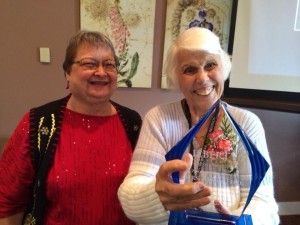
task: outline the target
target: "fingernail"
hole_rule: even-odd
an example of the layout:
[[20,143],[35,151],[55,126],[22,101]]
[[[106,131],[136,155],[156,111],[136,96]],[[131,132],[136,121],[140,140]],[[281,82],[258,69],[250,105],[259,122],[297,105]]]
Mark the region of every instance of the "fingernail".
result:
[[194,188],[194,193],[197,193],[203,190],[204,187],[201,185],[195,185]]

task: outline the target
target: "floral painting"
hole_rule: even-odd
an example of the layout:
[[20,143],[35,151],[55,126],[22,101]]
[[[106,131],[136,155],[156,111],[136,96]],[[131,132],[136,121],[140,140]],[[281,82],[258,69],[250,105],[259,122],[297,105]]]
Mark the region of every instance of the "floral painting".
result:
[[155,8],[155,0],[80,0],[80,28],[86,30],[94,30],[99,31],[107,35],[113,42],[119,61],[118,87],[130,87],[151,88],[152,68],[153,44]]
[[[209,29],[219,36],[222,47],[226,52],[228,50],[230,26],[233,0],[167,0],[166,25],[165,31],[164,54],[164,59],[166,58],[166,54],[171,44],[176,38],[178,35],[188,28],[196,26],[201,27],[205,27]],[[162,74],[162,78],[161,85],[162,88],[167,88],[166,78],[165,74]]]

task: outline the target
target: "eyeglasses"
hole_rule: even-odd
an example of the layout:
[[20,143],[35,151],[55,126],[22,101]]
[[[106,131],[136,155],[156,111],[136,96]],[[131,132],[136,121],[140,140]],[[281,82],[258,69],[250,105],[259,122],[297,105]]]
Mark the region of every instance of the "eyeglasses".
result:
[[[76,61],[71,62],[77,64],[84,70],[97,70],[101,62],[93,58],[83,58],[83,59]],[[117,68],[115,61],[109,60],[105,60],[107,61],[102,62],[102,66],[106,72],[114,72],[118,69]]]

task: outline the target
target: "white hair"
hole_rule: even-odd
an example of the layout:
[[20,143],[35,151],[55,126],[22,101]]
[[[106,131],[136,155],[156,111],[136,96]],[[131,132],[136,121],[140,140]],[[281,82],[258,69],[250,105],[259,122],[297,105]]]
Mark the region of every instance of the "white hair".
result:
[[194,51],[204,51],[213,54],[218,55],[220,58],[221,65],[224,81],[227,79],[231,70],[231,63],[229,55],[222,49],[218,36],[209,30],[205,28],[193,27],[186,30],[180,35],[177,38],[170,47],[165,61],[165,66],[164,70],[167,77],[167,81],[168,87],[178,89],[179,87],[178,82],[178,78],[176,72],[177,58],[178,50],[183,49]]

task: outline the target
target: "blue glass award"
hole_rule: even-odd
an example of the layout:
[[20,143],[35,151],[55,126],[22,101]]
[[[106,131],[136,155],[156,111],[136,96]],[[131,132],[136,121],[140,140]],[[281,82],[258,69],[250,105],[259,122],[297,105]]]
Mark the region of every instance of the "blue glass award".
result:
[[[189,172],[185,174],[183,179],[177,171],[172,174],[173,183],[187,183],[197,181],[203,182],[204,184],[212,189],[212,203],[196,209],[190,209],[182,211],[170,211],[169,225],[216,225],[220,224],[243,225],[252,225],[252,220],[251,215],[243,214],[269,168],[269,164],[264,158],[256,147],[232,116],[228,110],[225,103],[221,101],[217,101],[210,109],[187,133],[165,156],[167,161],[175,159],[182,159],[185,152],[193,146],[192,154],[194,163]],[[195,136],[208,118],[213,117],[220,109],[225,113],[219,129],[211,129],[207,134],[205,138],[205,144],[201,147],[197,146]],[[218,200],[233,212],[238,212],[231,215],[218,213],[214,205],[214,200]],[[245,203],[240,210],[236,210],[241,207],[237,203],[240,196],[233,193],[242,192],[242,196],[246,196]],[[249,168],[242,168],[238,159],[242,157],[248,161]]]

